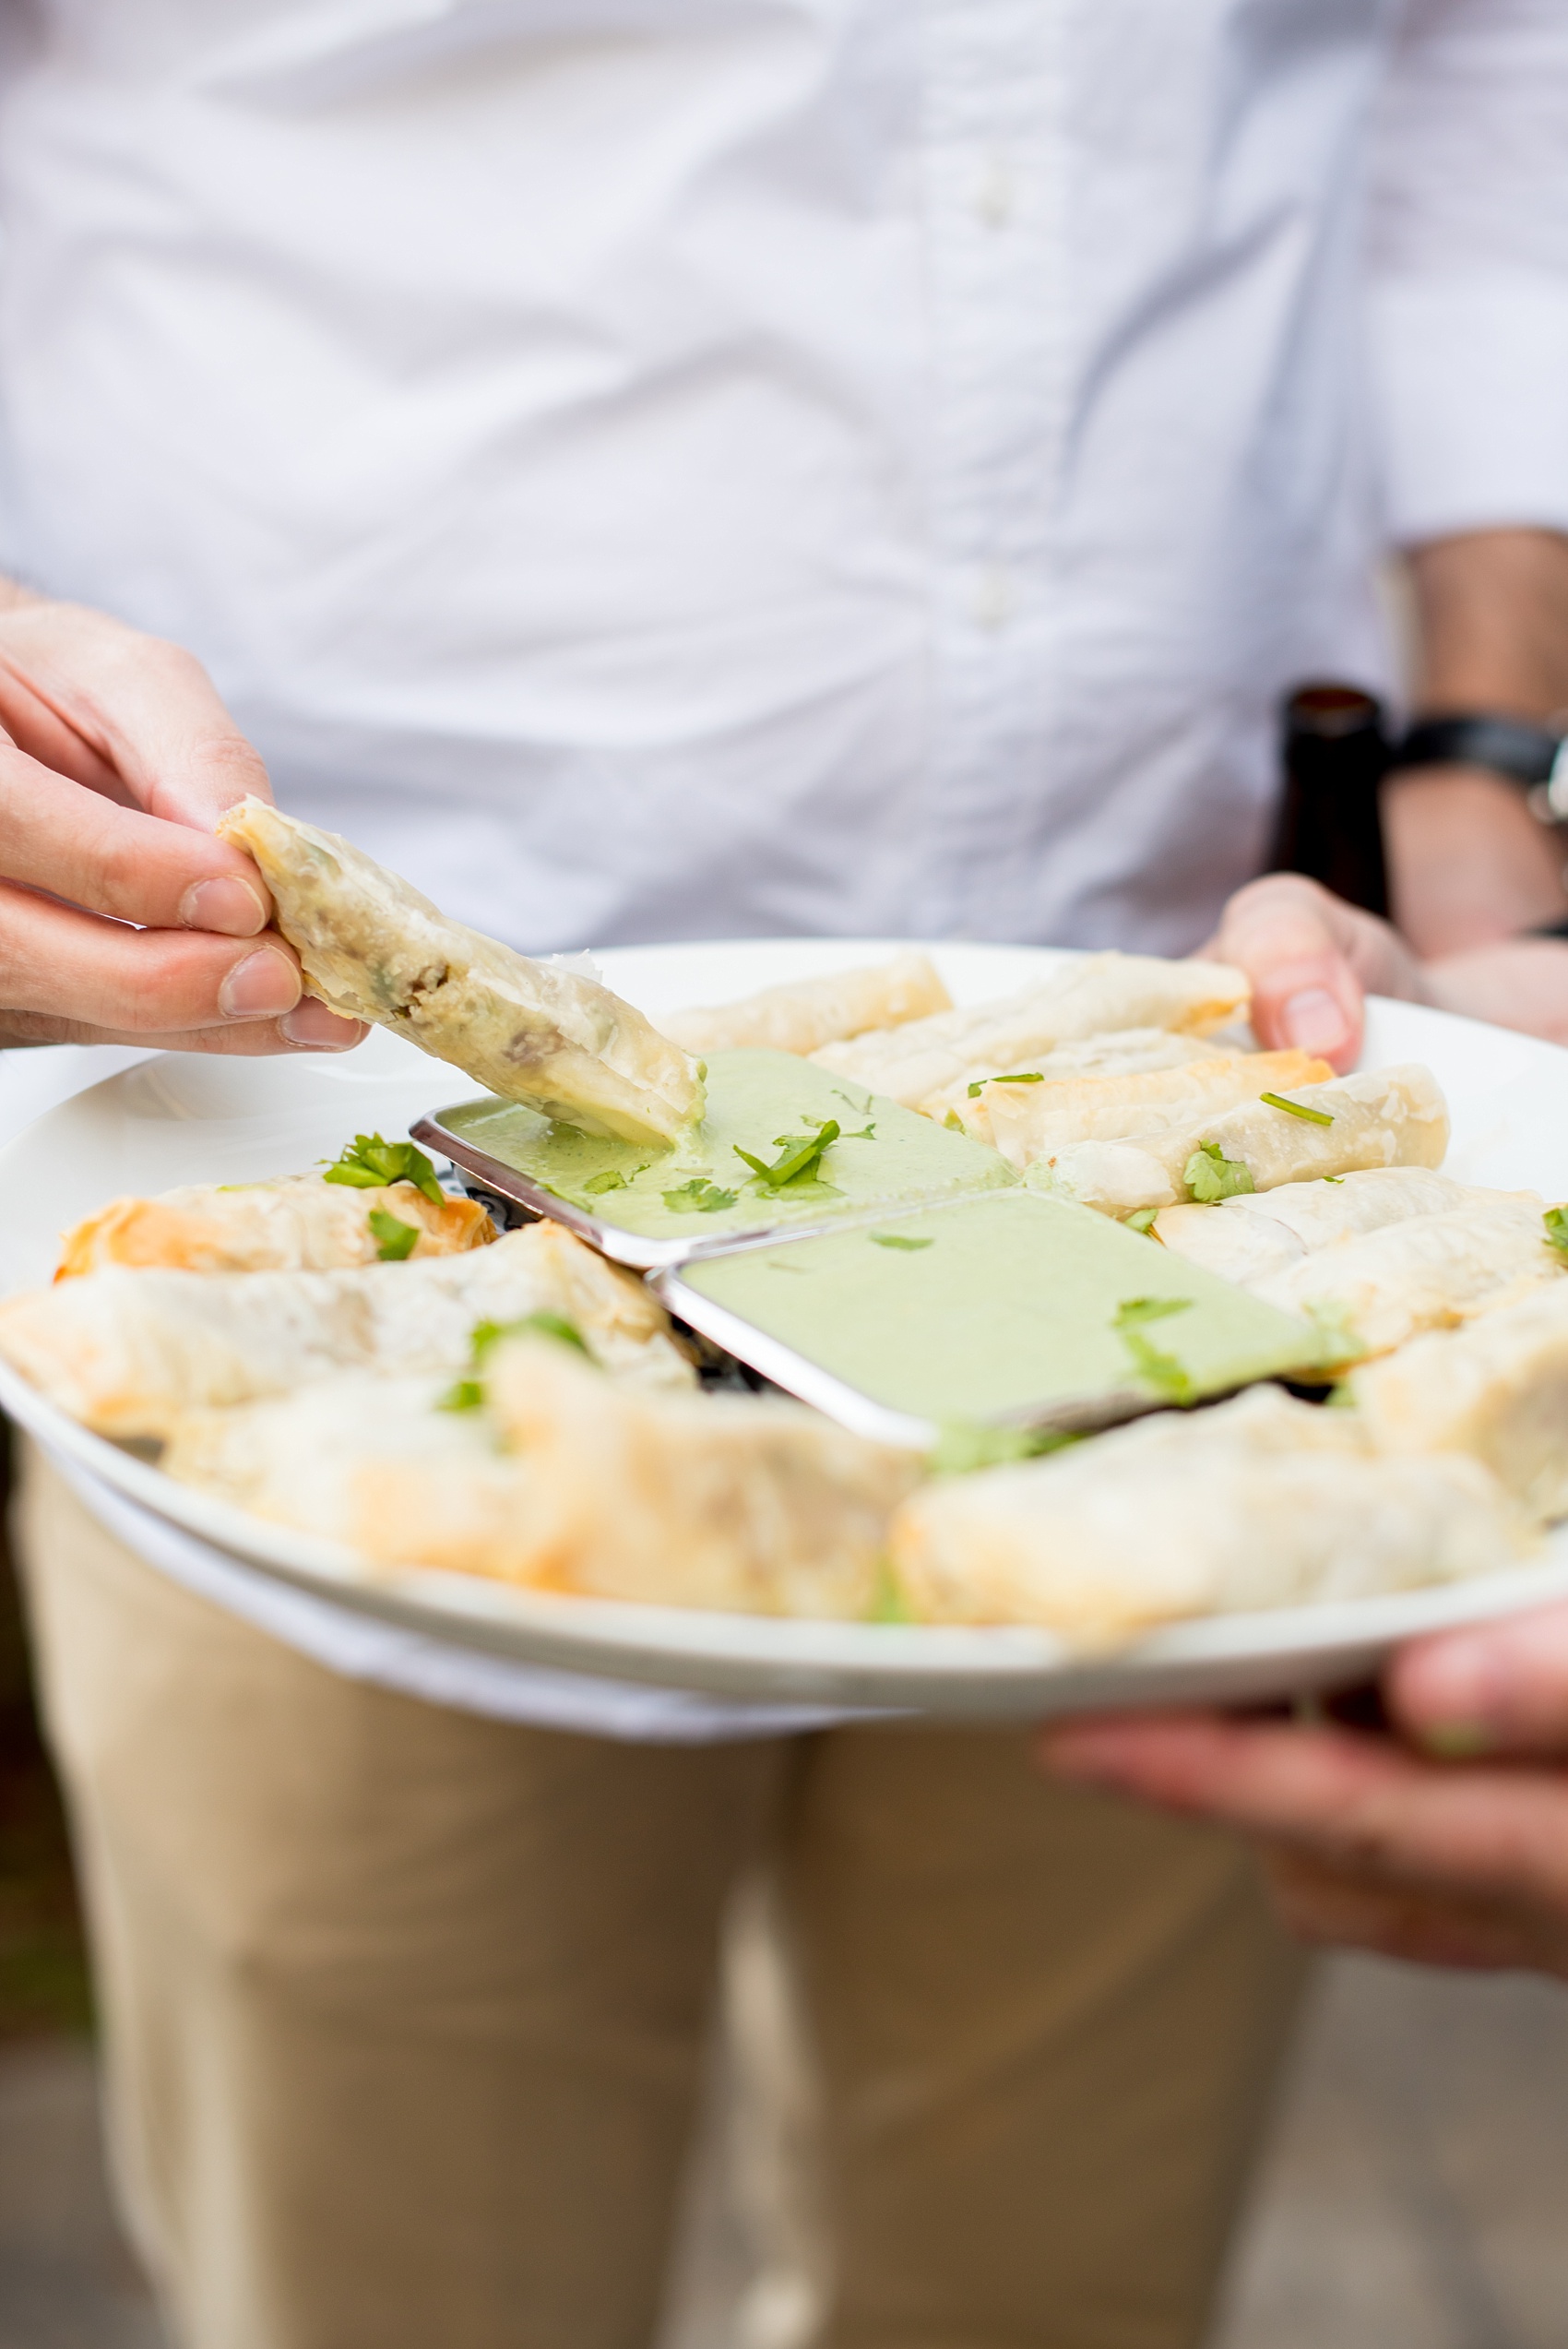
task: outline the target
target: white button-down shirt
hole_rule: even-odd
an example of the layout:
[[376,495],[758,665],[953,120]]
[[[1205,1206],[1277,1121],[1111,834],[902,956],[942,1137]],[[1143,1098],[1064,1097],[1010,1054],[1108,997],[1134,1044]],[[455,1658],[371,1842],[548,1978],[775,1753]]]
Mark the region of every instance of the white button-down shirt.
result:
[[352,833],[485,927],[534,948],[732,932],[928,933],[1187,948],[1265,852],[1278,693],[1311,671],[1382,674],[1369,571],[1384,540],[1516,520],[1568,525],[1568,7],[1558,0],[35,0],[37,33],[0,65],[0,562],[195,647],[269,759],[284,803]]
[[[1382,675],[1371,573],[1385,543],[1500,522],[1568,525],[1568,6],[1557,0],[37,0],[29,34],[0,4],[0,559],[48,590],[100,603],[197,650],[268,759],[283,803],[353,835],[468,919],[533,948],[742,932],[915,933],[1187,948],[1265,853],[1278,693],[1311,671]],[[98,1496],[100,1507],[166,1570],[341,1668],[481,1710],[633,1735],[732,1735],[769,1719],[467,1660],[287,1593]]]

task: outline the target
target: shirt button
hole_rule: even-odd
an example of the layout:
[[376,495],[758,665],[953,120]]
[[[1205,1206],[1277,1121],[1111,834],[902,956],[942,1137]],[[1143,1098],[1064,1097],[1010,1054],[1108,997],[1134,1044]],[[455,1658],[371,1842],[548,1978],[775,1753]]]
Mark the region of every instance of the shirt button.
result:
[[1016,599],[1012,575],[1004,565],[991,565],[980,570],[974,582],[971,599],[971,615],[977,626],[994,634],[1005,627],[1013,615]]
[[993,150],[982,159],[976,184],[974,208],[978,218],[988,227],[999,231],[1010,222],[1015,208],[1016,192],[1013,170],[1007,155]]

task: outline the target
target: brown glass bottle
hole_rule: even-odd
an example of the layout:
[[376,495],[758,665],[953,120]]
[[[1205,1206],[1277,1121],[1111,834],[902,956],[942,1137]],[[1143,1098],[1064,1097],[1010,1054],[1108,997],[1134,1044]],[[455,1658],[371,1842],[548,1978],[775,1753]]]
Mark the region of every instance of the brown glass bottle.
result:
[[1282,733],[1284,787],[1269,869],[1305,873],[1350,903],[1385,916],[1389,900],[1378,795],[1391,754],[1381,704],[1375,697],[1353,686],[1323,680],[1299,686],[1284,703]]

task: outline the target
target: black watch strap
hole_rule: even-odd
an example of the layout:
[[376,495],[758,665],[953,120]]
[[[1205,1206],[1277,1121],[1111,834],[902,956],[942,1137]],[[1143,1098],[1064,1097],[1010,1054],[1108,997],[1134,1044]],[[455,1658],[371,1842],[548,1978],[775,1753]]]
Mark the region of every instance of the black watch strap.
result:
[[1550,729],[1505,717],[1479,714],[1465,714],[1419,720],[1396,745],[1391,763],[1394,769],[1435,765],[1472,765],[1489,769],[1529,789],[1561,783],[1564,805],[1551,811],[1562,820],[1568,816],[1568,760],[1563,759],[1564,739]]

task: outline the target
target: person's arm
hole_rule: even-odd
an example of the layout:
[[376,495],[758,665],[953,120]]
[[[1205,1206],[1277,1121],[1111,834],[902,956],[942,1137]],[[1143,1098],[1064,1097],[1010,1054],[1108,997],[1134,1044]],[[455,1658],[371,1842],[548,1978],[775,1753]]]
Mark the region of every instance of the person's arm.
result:
[[[1482,712],[1544,724],[1568,710],[1568,538],[1555,531],[1513,529],[1472,532],[1432,542],[1409,553],[1419,662],[1412,703],[1420,717]],[[1568,858],[1568,831],[1540,824],[1517,785],[1481,769],[1449,767],[1399,772],[1384,787],[1383,804],[1394,920],[1419,954],[1432,958],[1489,945],[1568,914],[1562,866]]]
[[268,926],[271,899],[252,860],[212,836],[217,817],[248,792],[271,796],[263,763],[237,731],[199,664],[189,654],[82,607],[50,602],[0,581],[0,1046],[45,1043],[155,1043],[160,1047],[232,1053],[345,1048],[363,1032],[303,996],[297,956]]

